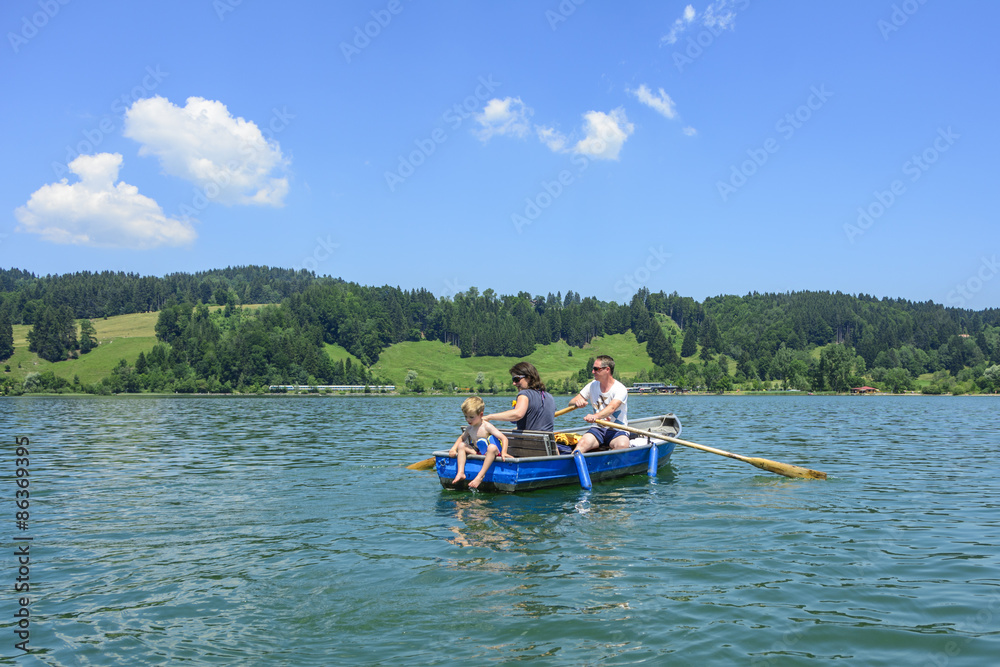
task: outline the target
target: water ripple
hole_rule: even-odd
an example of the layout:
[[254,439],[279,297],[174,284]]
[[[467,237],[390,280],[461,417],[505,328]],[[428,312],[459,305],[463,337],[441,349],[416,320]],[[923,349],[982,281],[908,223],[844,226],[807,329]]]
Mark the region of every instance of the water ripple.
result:
[[[5,433],[31,438],[33,644],[43,665],[125,665],[158,663],[298,665],[539,661],[544,664],[696,663],[771,665],[846,660],[853,664],[984,664],[1000,652],[1000,530],[995,399],[985,398],[635,397],[631,414],[679,413],[688,439],[739,453],[825,470],[827,483],[785,479],[732,460],[681,447],[655,481],[640,476],[598,484],[590,492],[570,487],[516,495],[442,491],[433,474],[404,468],[452,442],[462,422],[458,399],[338,398],[0,398]],[[510,399],[487,397],[487,410],[500,410]],[[8,639],[14,623],[0,622]]]

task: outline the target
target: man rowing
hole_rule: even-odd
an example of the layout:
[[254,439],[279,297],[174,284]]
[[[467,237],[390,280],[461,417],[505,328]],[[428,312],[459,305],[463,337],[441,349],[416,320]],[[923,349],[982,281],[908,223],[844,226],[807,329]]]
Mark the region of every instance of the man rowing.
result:
[[[602,355],[595,359],[592,369],[594,380],[586,385],[577,396],[570,400],[570,405],[577,407],[584,407],[589,403],[593,406],[594,412],[584,416],[585,421],[592,423],[600,419],[627,426],[627,388],[613,377],[615,364],[612,356]],[[574,449],[583,453],[602,447],[608,447],[612,449],[626,448],[631,445],[627,431],[595,425],[584,434]]]

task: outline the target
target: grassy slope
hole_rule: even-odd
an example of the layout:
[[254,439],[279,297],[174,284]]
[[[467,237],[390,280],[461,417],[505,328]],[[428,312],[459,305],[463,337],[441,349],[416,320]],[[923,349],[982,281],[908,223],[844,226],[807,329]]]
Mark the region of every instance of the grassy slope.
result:
[[[509,382],[508,369],[522,359],[506,357],[479,357],[461,358],[458,348],[435,341],[402,342],[387,349],[373,369],[380,377],[384,377],[401,386],[409,369],[416,370],[421,381],[427,386],[437,378],[445,382],[454,382],[461,387],[472,387],[479,371],[485,374],[487,386],[491,377],[502,387]],[[637,343],[634,334],[628,333],[596,338],[582,349],[570,347],[563,341],[544,346],[537,346],[535,352],[524,359],[535,365],[545,382],[561,381],[577,373],[586,363],[588,358],[606,353],[616,359],[616,376],[629,378],[641,368],[651,366],[645,343]]]
[[123,357],[133,364],[140,352],[149,352],[156,343],[154,328],[159,313],[140,313],[92,320],[100,345],[91,352],[78,358],[55,363],[49,362],[28,351],[27,336],[30,327],[26,325],[14,325],[13,330],[15,350],[14,355],[3,363],[12,367],[9,376],[21,381],[29,373],[51,370],[58,376],[71,381],[77,375],[82,383],[92,383],[108,375]]
[[[27,336],[30,326],[24,325],[13,325],[13,333],[15,349],[14,355],[0,365],[0,371],[7,364],[12,370],[7,376],[21,381],[29,373],[51,371],[56,375],[72,382],[76,375],[84,385],[96,382],[109,375],[122,358],[133,365],[141,352],[148,353],[157,342],[154,328],[160,313],[153,312],[117,316],[91,320],[100,345],[89,353],[78,358],[55,363],[49,362],[28,351]],[[352,355],[338,346],[327,346],[331,359],[345,358]],[[241,307],[248,309],[259,309],[261,304],[249,304]],[[222,306],[210,306],[210,310],[219,310]]]
[[[12,367],[9,376],[21,381],[27,373],[51,370],[58,376],[72,381],[77,375],[82,383],[93,383],[108,375],[123,357],[133,365],[140,352],[148,353],[157,342],[154,329],[159,313],[141,313],[92,320],[100,345],[90,353],[79,358],[56,363],[43,360],[28,350],[26,337],[30,326],[14,325],[15,354],[4,363]],[[488,383],[492,377],[500,387],[509,382],[508,369],[521,359],[504,357],[461,358],[457,347],[434,341],[401,342],[386,350],[373,370],[380,376],[402,386],[408,369],[416,370],[420,378],[427,387],[436,379],[466,387],[473,386],[478,373],[483,372]],[[638,370],[652,366],[644,343],[639,344],[631,333],[596,338],[582,349],[569,347],[564,341],[536,348],[535,352],[525,359],[535,365],[546,382],[560,381],[576,374],[586,363],[588,358],[607,353],[616,359],[616,375],[625,380],[630,379]],[[334,360],[350,358],[354,364],[358,359],[338,345],[325,345],[326,353]],[[681,335],[675,324],[667,318],[659,318],[666,334]]]
[[359,359],[340,345],[324,343],[324,347],[325,351],[332,361],[351,359],[353,366],[361,363]]

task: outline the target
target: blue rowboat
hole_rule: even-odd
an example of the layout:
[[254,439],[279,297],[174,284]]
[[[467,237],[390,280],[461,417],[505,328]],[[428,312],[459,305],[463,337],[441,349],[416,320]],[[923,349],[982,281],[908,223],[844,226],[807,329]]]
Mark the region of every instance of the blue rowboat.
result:
[[[496,459],[479,487],[481,491],[514,492],[571,484],[589,488],[593,482],[644,473],[654,477],[657,470],[668,462],[675,446],[674,442],[630,435],[632,446],[624,449],[597,450],[583,454],[560,453],[554,433],[538,431],[503,431],[509,440],[507,461]],[[466,489],[468,480],[475,478],[482,468],[484,457],[480,455],[469,455],[465,467],[466,480],[453,486],[451,482],[457,474],[457,458],[443,450],[434,452],[435,466],[441,485],[448,489]],[[673,413],[659,416],[629,421],[630,427],[674,438],[680,437],[681,423]],[[560,431],[582,435],[590,426]]]

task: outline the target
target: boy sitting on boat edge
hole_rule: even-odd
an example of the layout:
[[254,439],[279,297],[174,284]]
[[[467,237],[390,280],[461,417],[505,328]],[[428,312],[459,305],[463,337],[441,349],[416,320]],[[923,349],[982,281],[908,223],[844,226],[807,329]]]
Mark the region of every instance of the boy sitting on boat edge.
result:
[[457,475],[452,481],[452,486],[466,479],[465,468],[468,454],[481,454],[486,456],[479,474],[467,485],[474,489],[478,487],[498,454],[503,462],[507,458],[508,438],[489,422],[483,419],[485,405],[483,399],[477,396],[471,396],[463,402],[461,408],[469,425],[458,438],[448,454],[457,457]]

